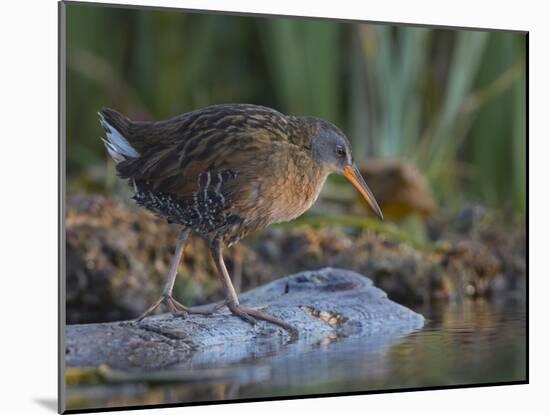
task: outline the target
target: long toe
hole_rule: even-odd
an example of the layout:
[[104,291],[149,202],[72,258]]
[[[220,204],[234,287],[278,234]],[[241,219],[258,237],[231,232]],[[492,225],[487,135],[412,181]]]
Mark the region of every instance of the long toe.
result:
[[162,304],[165,304],[173,315],[186,317],[188,308],[182,304],[176,301],[171,295],[167,295],[163,294],[159,299],[146,310],[134,321],[138,323],[147,317],[153,314],[156,309]]
[[298,332],[296,328],[282,320],[265,313],[256,308],[247,307],[239,306],[240,310],[255,318],[269,322],[277,325],[293,333],[293,334],[297,334]]
[[263,320],[272,323],[281,327],[296,335],[298,332],[296,328],[280,319],[269,315],[263,312],[256,308],[246,307],[239,305],[234,305],[232,306],[228,305],[228,306],[232,313],[244,320],[250,322],[251,324],[255,324],[257,319]]
[[160,305],[161,304],[166,301],[164,296],[161,296],[159,299],[146,310],[137,318],[133,322],[138,323],[140,322],[145,318],[151,315]]
[[180,315],[185,315],[189,314],[189,308],[176,300],[171,296],[168,296],[165,302],[172,312],[173,314]]
[[253,325],[255,325],[256,321],[253,317],[243,310],[243,308],[238,305],[232,305],[228,304],[228,307],[233,314]]
[[190,314],[209,315],[213,314],[220,309],[226,305],[226,301],[224,301],[217,303],[208,305],[204,305],[191,307],[187,307],[187,312]]

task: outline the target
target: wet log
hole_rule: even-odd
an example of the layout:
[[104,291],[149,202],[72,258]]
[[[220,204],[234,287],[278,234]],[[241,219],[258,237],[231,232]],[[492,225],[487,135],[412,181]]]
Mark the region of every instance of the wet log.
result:
[[253,326],[232,315],[224,307],[212,316],[191,315],[184,318],[170,314],[155,315],[137,323],[130,321],[103,323],[67,325],[65,329],[66,366],[70,368],[103,367],[120,370],[195,367],[214,364],[225,365],[266,353],[276,354],[292,343],[296,351],[303,346],[328,343],[351,337],[369,338],[375,347],[382,348],[399,337],[423,326],[424,318],[419,314],[389,299],[384,291],[374,287],[370,279],[351,271],[329,268],[316,271],[308,271],[281,278],[241,295],[241,303],[246,306],[265,307],[264,311],[293,325],[299,331],[297,336],[272,324],[261,321]]

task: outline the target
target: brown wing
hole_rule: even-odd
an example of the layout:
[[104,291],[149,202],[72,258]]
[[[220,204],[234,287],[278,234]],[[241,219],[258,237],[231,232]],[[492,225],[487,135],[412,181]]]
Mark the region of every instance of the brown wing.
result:
[[106,108],[102,109],[101,114],[109,124],[116,128],[139,153],[145,153],[150,149],[160,145],[169,145],[173,143],[178,143],[180,147],[186,146],[187,141],[193,141],[195,146],[204,137],[214,130],[231,134],[252,128],[264,128],[285,139],[288,139],[288,120],[286,116],[272,109],[266,107],[248,104],[219,104],[182,114],[167,120],[155,122],[145,122],[133,121],[114,110]]
[[[217,105],[182,115],[175,119],[151,124],[137,123],[123,127],[120,123],[114,127],[124,128],[123,133],[132,134],[126,138],[140,153],[140,157],[119,163],[117,169],[121,177],[132,179],[145,184],[153,191],[174,194],[181,200],[192,199],[195,192],[202,191],[207,184],[236,206],[243,203],[250,204],[260,177],[274,167],[270,167],[273,151],[269,151],[269,146],[288,145],[287,126],[287,118],[282,114],[268,108],[250,105]],[[221,177],[222,182],[216,182]]]

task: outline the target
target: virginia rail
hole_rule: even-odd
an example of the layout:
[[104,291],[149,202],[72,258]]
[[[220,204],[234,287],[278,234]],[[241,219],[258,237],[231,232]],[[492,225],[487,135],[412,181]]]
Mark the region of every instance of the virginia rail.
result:
[[[128,179],[137,203],[181,227],[176,249],[161,297],[139,317],[139,321],[152,313],[161,303],[165,303],[172,312],[209,314],[226,305],[232,313],[253,324],[259,319],[274,323],[288,329],[293,329],[290,325],[259,310],[241,306],[222,257],[222,248],[233,244],[250,233],[274,223],[292,220],[302,214],[315,202],[328,175],[332,173],[341,173],[355,186],[382,220],[382,214],[375,199],[352,160],[350,144],[343,133],[335,126],[318,118],[289,116],[267,107],[245,104],[226,104],[212,106],[183,114],[168,120],[156,122],[136,122],[111,109],[103,109],[99,114],[101,124],[107,133],[104,141],[107,151],[115,161],[118,176]],[[186,240],[191,234],[204,238],[208,243],[225,292],[225,301],[212,307],[187,307],[172,298],[173,287]]]

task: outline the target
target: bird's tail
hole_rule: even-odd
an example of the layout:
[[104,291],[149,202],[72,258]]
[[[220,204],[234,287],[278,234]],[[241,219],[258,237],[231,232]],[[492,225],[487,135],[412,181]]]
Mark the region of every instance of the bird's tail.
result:
[[106,134],[106,138],[102,138],[102,139],[109,154],[113,159],[117,163],[130,159],[138,158],[140,155],[124,136],[125,132],[127,131],[130,120],[121,114],[113,110],[104,107],[98,114],[99,115],[100,123]]

